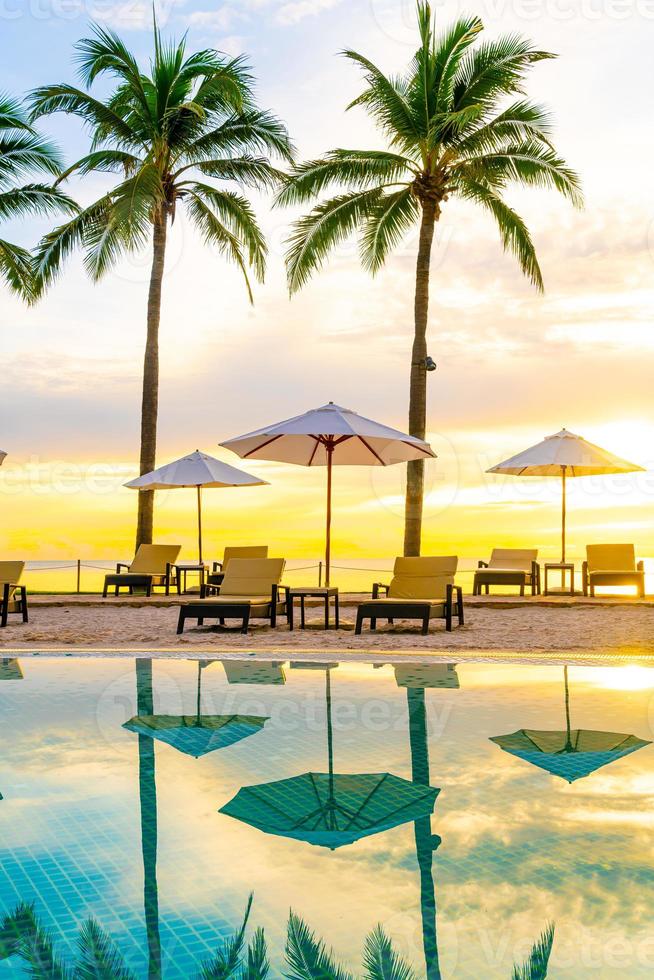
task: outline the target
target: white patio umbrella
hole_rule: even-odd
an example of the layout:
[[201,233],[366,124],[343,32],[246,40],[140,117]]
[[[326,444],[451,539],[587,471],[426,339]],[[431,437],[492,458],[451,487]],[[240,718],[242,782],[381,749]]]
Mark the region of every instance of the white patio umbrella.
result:
[[488,473],[503,473],[521,476],[545,477],[550,476],[560,477],[562,482],[562,563],[565,563],[566,543],[566,478],[643,471],[642,467],[628,462],[564,429],[534,446],[489,469]]
[[331,402],[326,405],[298,416],[220,443],[245,459],[255,458],[307,466],[327,466],[327,480],[326,546],[325,550],[326,584],[330,584],[332,494],[332,465],[389,465],[437,455],[426,442],[366,418]]
[[265,481],[197,450],[188,455],[128,482],[125,487],[138,490],[155,490],[181,488],[195,488],[197,492],[198,534],[198,543],[199,563],[202,564],[202,488],[219,488],[268,485]]

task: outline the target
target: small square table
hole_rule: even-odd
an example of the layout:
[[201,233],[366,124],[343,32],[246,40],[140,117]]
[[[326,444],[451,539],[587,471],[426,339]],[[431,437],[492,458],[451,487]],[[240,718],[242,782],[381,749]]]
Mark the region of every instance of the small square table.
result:
[[339,591],[337,587],[293,587],[285,586],[289,631],[294,629],[294,600],[300,598],[300,628],[304,630],[306,625],[305,610],[305,599],[310,598],[321,598],[324,602],[324,629],[329,630],[330,610],[330,600],[334,599],[334,628],[339,630]]
[[[574,581],[575,567],[573,563],[567,562],[560,562],[556,563],[544,563],[544,596],[558,594],[564,594],[575,595],[575,586]],[[557,590],[548,588],[548,574],[551,572],[561,572],[562,588]],[[566,576],[569,572],[570,584],[568,589],[565,583]]]
[[[187,594],[198,591],[202,593],[202,588],[205,582],[205,574],[207,570],[207,566],[203,563],[195,562],[197,563],[190,563],[176,564],[173,568],[176,573],[180,594]],[[189,572],[198,574],[199,578],[199,587],[190,589],[187,585],[187,576]]]

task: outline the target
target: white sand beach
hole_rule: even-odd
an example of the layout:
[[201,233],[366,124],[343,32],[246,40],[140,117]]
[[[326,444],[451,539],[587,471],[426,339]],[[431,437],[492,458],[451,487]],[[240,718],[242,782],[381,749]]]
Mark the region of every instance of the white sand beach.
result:
[[0,632],[0,649],[33,651],[119,648],[123,651],[200,649],[266,651],[310,648],[339,651],[384,650],[434,652],[474,650],[481,651],[592,651],[600,654],[643,655],[654,654],[654,603],[617,601],[533,602],[494,601],[468,602],[466,625],[447,633],[439,620],[433,624],[428,636],[424,636],[410,623],[381,626],[375,634],[367,630],[358,638],[354,633],[355,606],[347,603],[342,610],[340,630],[323,631],[321,609],[311,608],[306,630],[289,631],[284,621],[274,630],[264,624],[252,624],[249,635],[187,624],[184,634],[177,637],[177,603],[113,601],[38,598],[32,603],[28,625],[13,621]]

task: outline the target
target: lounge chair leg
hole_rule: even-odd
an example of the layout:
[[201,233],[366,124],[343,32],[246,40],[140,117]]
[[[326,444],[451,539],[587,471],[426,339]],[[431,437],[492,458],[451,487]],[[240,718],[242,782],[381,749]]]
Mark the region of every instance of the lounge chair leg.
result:
[[250,614],[250,610],[247,609],[243,616],[243,619],[241,631],[242,634],[247,635],[249,627]]
[[370,623],[370,627],[371,631],[376,631],[376,626],[377,622],[376,618],[372,617],[371,616]]
[[394,625],[394,620],[393,618],[389,618],[387,621],[389,625]]
[[21,589],[22,598],[21,603],[22,619],[23,623],[28,623],[28,609],[27,594],[26,587],[22,586]]
[[[423,616],[422,625],[422,635],[428,635],[429,631],[429,613],[427,613]],[[450,619],[450,631],[451,629],[451,617]]]
[[364,618],[362,612],[359,610],[357,610],[357,614],[355,630],[355,635],[361,635],[362,631],[363,619]]
[[525,593],[525,587],[523,582],[520,587],[520,596],[523,597],[524,597]]
[[339,631],[340,625],[340,617],[339,602],[339,598],[338,593],[335,597],[335,629]]
[[6,627],[8,620],[9,591],[9,584],[5,583],[3,591],[2,608],[0,623],[0,627]]
[[464,615],[463,596],[461,587],[457,587],[457,595],[458,617],[459,626],[463,626],[465,621],[464,619]]
[[485,589],[485,594],[488,595],[490,594],[490,585],[488,584],[486,584]]
[[177,634],[181,634],[183,633],[185,618],[185,610],[182,608],[180,608],[177,630]]

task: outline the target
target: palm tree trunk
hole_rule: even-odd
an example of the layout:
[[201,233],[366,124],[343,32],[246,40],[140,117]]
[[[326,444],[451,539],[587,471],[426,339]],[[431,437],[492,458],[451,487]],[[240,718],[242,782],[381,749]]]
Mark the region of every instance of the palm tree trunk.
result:
[[[164,272],[167,226],[167,215],[163,213],[155,219],[153,234],[153,252],[147,312],[147,334],[144,360],[141,421],[140,475],[152,471],[156,464],[156,449],[158,406],[159,368],[159,333],[163,276]],[[141,543],[152,543],[154,496],[154,491],[141,491],[138,495],[138,511],[136,549]]]
[[[422,215],[416,273],[415,304],[415,327],[410,378],[409,433],[424,440],[426,431],[426,382],[427,376],[425,361],[427,355],[426,334],[428,317],[430,260],[438,209],[438,204],[433,198],[429,197],[422,201]],[[420,555],[424,488],[424,459],[408,462],[407,467],[407,486],[406,490],[404,556],[416,556]]]

